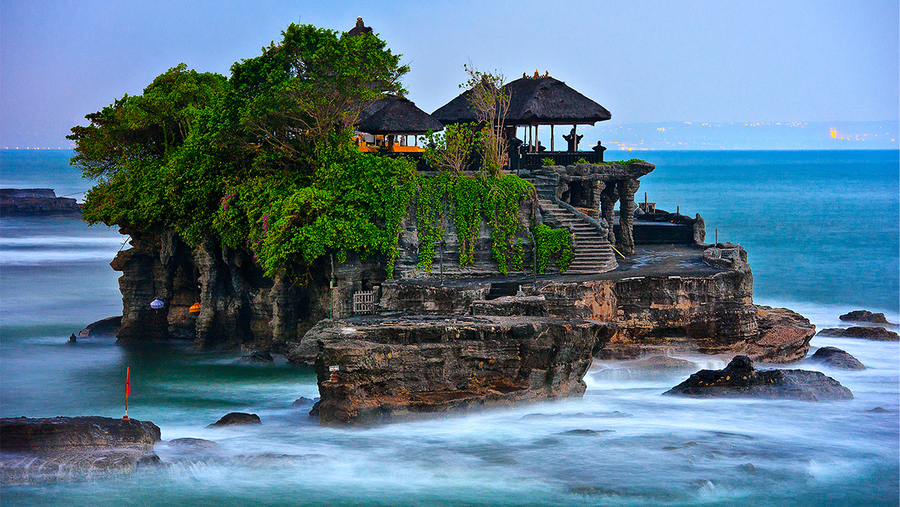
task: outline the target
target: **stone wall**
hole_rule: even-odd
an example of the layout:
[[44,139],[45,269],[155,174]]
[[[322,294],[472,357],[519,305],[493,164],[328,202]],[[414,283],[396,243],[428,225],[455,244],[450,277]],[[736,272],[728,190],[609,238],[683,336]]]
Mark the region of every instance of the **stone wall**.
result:
[[[280,349],[286,341],[295,341],[317,321],[328,316],[328,269],[324,264],[311,269],[308,284],[291,283],[282,277],[266,278],[261,269],[246,253],[206,242],[193,250],[169,230],[150,233],[140,233],[122,229],[123,234],[130,234],[132,248],[120,251],[111,263],[112,269],[123,272],[118,281],[123,298],[122,324],[117,336],[123,342],[178,339],[193,340],[198,347],[205,348],[245,344],[253,348]],[[159,309],[151,309],[150,301],[161,299],[166,305]],[[202,305],[199,313],[189,313],[190,306],[198,302]]]
[[[435,253],[430,271],[417,266],[420,259],[420,246],[417,229],[416,206],[412,205],[403,222],[399,242],[399,254],[395,267],[395,279],[431,279],[440,277],[442,268],[445,278],[473,277],[498,275],[497,263],[492,256],[492,247],[491,230],[483,219],[480,225],[478,235],[475,244],[474,261],[471,265],[459,266],[459,242],[453,209],[444,202],[445,208],[449,210],[442,225],[444,241],[443,249],[440,245],[435,246]],[[525,259],[531,259],[531,243],[529,231],[533,225],[536,211],[535,200],[530,199],[520,201],[519,212],[519,222],[523,225],[516,238],[522,240],[525,248]]]
[[[308,271],[290,279],[284,277],[268,278],[249,254],[208,242],[192,250],[170,229],[148,232],[131,231],[124,227],[120,232],[130,235],[130,249],[120,251],[111,263],[114,270],[122,272],[119,283],[123,299],[123,320],[118,336],[122,342],[178,339],[191,340],[200,348],[241,345],[280,352],[286,342],[295,342],[320,319],[330,317],[339,318],[353,316],[353,296],[356,291],[375,290],[381,296],[398,299],[398,308],[404,308],[402,300],[407,297],[417,297],[405,307],[427,306],[428,311],[440,312],[468,306],[474,300],[484,298],[489,285],[472,293],[436,289],[426,296],[409,294],[387,278],[385,256],[376,254],[364,259],[350,252],[343,264],[328,256],[321,258]],[[482,222],[475,248],[475,262],[469,266],[459,266],[459,248],[452,211],[444,224],[443,274],[446,278],[497,275],[497,262],[492,259],[490,229]],[[439,282],[441,275],[441,249],[437,248],[431,272],[417,267],[419,252],[415,206],[411,206],[403,222],[394,277],[401,279]],[[518,236],[526,242],[534,214],[534,201],[524,199],[519,206],[520,222],[526,225]],[[150,309],[150,302],[158,298],[166,304],[162,309]],[[199,301],[201,312],[191,314],[188,309]],[[530,242],[525,249],[526,260],[531,256]]]

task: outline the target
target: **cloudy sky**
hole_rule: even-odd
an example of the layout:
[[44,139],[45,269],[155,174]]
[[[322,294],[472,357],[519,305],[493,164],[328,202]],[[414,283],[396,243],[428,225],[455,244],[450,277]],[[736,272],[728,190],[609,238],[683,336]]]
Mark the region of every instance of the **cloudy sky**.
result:
[[390,1],[232,0],[173,1],[51,0],[31,2],[0,0],[0,147],[69,147],[64,137],[71,126],[84,123],[83,115],[98,110],[124,94],[137,94],[159,74],[183,61],[196,70],[228,74],[232,62],[255,56],[292,21],[347,31],[359,15],[412,67],[404,82],[412,100],[429,113],[454,97],[465,78],[462,65],[470,61],[483,70],[499,70],[512,80],[526,72],[547,71],[612,111],[611,124],[682,121],[700,122],[897,121],[898,113],[899,14],[897,1],[768,0],[740,1],[716,0],[504,1],[394,0]]

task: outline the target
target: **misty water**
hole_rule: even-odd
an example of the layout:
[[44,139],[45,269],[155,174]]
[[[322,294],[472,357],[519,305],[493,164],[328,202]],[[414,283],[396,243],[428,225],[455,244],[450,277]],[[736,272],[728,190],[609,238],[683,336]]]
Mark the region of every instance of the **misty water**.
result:
[[[586,377],[588,389],[583,398],[356,429],[322,428],[306,416],[317,393],[315,373],[277,358],[272,365],[243,365],[239,352],[197,352],[182,342],[122,348],[110,337],[66,341],[87,323],[122,312],[115,273],[108,265],[125,239],[115,230],[69,218],[1,218],[0,228],[0,417],[94,415],[122,417],[125,367],[133,372],[129,416],[160,425],[164,442],[155,447],[163,466],[145,466],[132,473],[70,478],[65,468],[57,474],[62,480],[1,487],[3,505],[673,505],[897,505],[900,452],[900,360],[897,343],[814,337],[813,347],[835,346],[850,352],[868,367],[865,371],[834,370],[807,362],[790,366],[823,371],[853,391],[854,400],[837,402],[688,399],[661,395],[694,371],[647,372],[630,368],[627,362],[596,361]],[[839,314],[862,308],[885,312],[891,322],[898,322],[898,152],[669,153],[643,154],[659,168],[643,179],[641,191],[662,208],[704,215],[710,237],[718,226],[721,239],[743,244],[749,251],[757,302],[790,307],[811,319],[819,328],[840,326]],[[42,178],[55,171],[72,192],[81,190],[69,167],[2,151],[3,186],[53,186],[52,178],[27,183],[36,163]],[[232,410],[259,414],[262,426],[206,429],[207,425]],[[185,436],[216,441],[218,450],[190,451],[166,442]],[[722,359],[684,355],[700,368],[722,368]]]

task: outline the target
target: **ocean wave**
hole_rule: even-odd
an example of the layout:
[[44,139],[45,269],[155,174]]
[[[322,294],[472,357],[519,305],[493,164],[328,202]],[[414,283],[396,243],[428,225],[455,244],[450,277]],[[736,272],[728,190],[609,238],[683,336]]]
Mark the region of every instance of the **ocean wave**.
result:
[[110,262],[117,253],[108,249],[81,249],[61,250],[57,249],[39,250],[26,250],[0,250],[0,266],[28,266],[54,264],[94,262],[101,261]]
[[47,247],[83,247],[98,246],[121,247],[124,238],[118,237],[99,237],[65,236],[52,235],[50,236],[1,237],[0,238],[0,248]]

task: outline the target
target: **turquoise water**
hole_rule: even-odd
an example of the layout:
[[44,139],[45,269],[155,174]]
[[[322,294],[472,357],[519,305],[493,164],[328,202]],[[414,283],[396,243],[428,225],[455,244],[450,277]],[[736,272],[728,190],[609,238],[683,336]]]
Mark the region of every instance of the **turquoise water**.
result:
[[[819,368],[854,391],[853,401],[820,403],[750,400],[687,400],[659,395],[685,378],[686,373],[646,376],[620,368],[621,362],[597,362],[587,376],[588,392],[580,399],[354,430],[321,428],[308,420],[309,403],[293,406],[294,399],[317,397],[314,372],[279,361],[263,366],[240,364],[236,352],[197,353],[181,343],[122,348],[111,338],[91,338],[67,345],[67,337],[85,324],[121,312],[115,272],[107,265],[123,243],[116,229],[89,227],[74,219],[1,218],[0,227],[0,416],[122,415],[125,367],[133,372],[129,416],[159,424],[164,441],[191,436],[217,441],[221,450],[209,455],[187,455],[163,442],[156,448],[165,465],[129,474],[19,486],[2,486],[2,505],[325,505],[722,505],[897,505],[900,470],[900,348],[897,343],[814,338],[813,346],[834,345],[850,352],[869,368],[859,373]],[[750,253],[758,302],[795,308],[821,327],[837,326],[839,314],[857,307],[886,312],[894,323],[898,318],[898,152],[649,152],[642,155],[659,167],[644,179],[641,189],[662,208],[705,216],[710,242],[717,227],[721,240],[742,243]],[[70,188],[85,184],[56,152],[0,153],[2,186]],[[206,426],[231,410],[258,413],[263,426],[212,430]],[[699,367],[723,367],[719,359],[693,356]],[[889,413],[869,412],[880,406]]]
[[760,299],[877,309],[897,313],[899,300],[898,249],[900,224],[897,151],[782,151],[775,152],[641,152],[658,169],[643,178],[636,199],[642,200],[645,192],[658,207],[691,215],[699,212],[706,222],[707,242],[714,242],[717,227],[719,240],[741,244],[747,249],[754,276],[755,297]]

